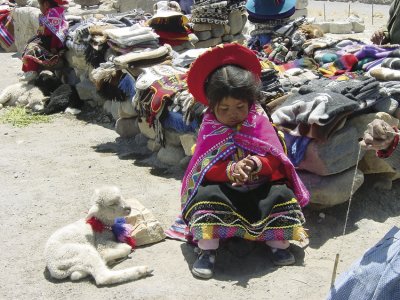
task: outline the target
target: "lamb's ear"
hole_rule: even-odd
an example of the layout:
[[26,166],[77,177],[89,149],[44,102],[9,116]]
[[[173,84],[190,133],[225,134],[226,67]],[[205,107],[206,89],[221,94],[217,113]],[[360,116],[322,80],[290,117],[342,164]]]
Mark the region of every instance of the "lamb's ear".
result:
[[89,211],[87,217],[86,215],[86,219],[89,219],[93,217],[98,213],[99,209],[98,205],[96,204],[92,206]]

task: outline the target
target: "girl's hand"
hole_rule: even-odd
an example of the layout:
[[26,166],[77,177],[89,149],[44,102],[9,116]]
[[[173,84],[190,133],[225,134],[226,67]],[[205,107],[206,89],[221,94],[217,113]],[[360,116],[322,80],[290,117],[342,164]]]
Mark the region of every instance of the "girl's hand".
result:
[[233,171],[232,177],[237,181],[232,184],[235,186],[239,186],[244,184],[248,180],[250,173],[254,170],[255,166],[255,165],[254,161],[250,159],[250,155],[248,155],[248,156],[236,163],[236,164]]
[[387,123],[384,120],[376,119],[367,125],[367,129],[364,133],[363,140],[359,142],[361,146],[369,150],[373,150],[377,151],[382,150],[386,150],[393,142],[395,134],[395,130]]

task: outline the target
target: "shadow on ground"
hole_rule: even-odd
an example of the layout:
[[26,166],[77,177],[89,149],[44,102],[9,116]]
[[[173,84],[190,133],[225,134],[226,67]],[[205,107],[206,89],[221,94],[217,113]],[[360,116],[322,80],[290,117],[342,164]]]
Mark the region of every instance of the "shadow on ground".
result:
[[[213,279],[227,282],[234,281],[236,286],[247,287],[250,280],[254,278],[260,278],[275,271],[281,267],[277,267],[271,262],[269,249],[263,242],[254,242],[234,238],[221,242],[217,253],[216,262]],[[193,264],[197,257],[194,246],[186,243],[181,244],[181,250],[188,265],[188,272],[190,272]],[[296,258],[296,265],[300,266],[304,264],[304,258],[305,254],[304,249],[292,244],[290,249]]]
[[[400,201],[398,201],[400,194],[400,181],[393,182],[392,190],[377,190],[374,186],[374,177],[366,175],[363,186],[354,194],[352,199],[349,212],[349,216],[346,228],[346,234],[356,231],[358,228],[357,222],[363,219],[368,219],[377,222],[384,223],[388,218],[395,217],[400,215]],[[314,248],[319,248],[328,240],[342,235],[344,227],[347,212],[349,205],[348,201],[344,203],[333,207],[320,210],[313,210],[312,207],[303,209],[307,222],[305,227],[309,229],[310,241],[309,247]],[[322,219],[320,216],[321,212],[325,215]]]
[[118,138],[114,140],[116,141],[102,143],[92,147],[96,152],[103,153],[107,153],[113,155],[117,155],[120,159],[125,160],[131,160],[135,166],[146,167],[150,167],[150,174],[156,176],[166,178],[172,178],[177,180],[181,180],[183,178],[184,170],[182,166],[171,166],[164,164],[157,159],[157,154],[147,149],[147,144],[143,145],[138,145],[134,138],[127,139],[125,138]]

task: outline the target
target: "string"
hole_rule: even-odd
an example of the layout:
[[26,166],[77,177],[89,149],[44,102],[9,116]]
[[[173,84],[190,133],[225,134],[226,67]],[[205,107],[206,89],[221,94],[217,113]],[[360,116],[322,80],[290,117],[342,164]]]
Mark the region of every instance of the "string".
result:
[[[359,143],[359,148],[357,158],[357,160],[354,172],[350,194],[347,211],[346,214],[345,223],[344,225],[342,237],[345,235],[349,216],[350,209],[352,201],[354,190],[355,183],[358,167],[359,162],[361,153],[361,146]],[[339,254],[341,251],[343,247],[344,240],[342,238],[341,245],[337,254],[336,254],[333,271],[331,281],[331,288],[333,287],[336,277],[336,273],[339,260]]]

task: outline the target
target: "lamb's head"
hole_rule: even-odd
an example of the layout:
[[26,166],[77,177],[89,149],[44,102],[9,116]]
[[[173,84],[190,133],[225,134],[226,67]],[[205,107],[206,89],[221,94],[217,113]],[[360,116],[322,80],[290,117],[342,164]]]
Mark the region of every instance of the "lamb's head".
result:
[[115,218],[129,215],[131,211],[131,207],[127,204],[122,196],[119,188],[115,186],[105,186],[95,190],[92,199],[94,205],[90,209],[87,216],[87,219],[94,217],[96,218],[105,224],[112,225],[114,222]]

